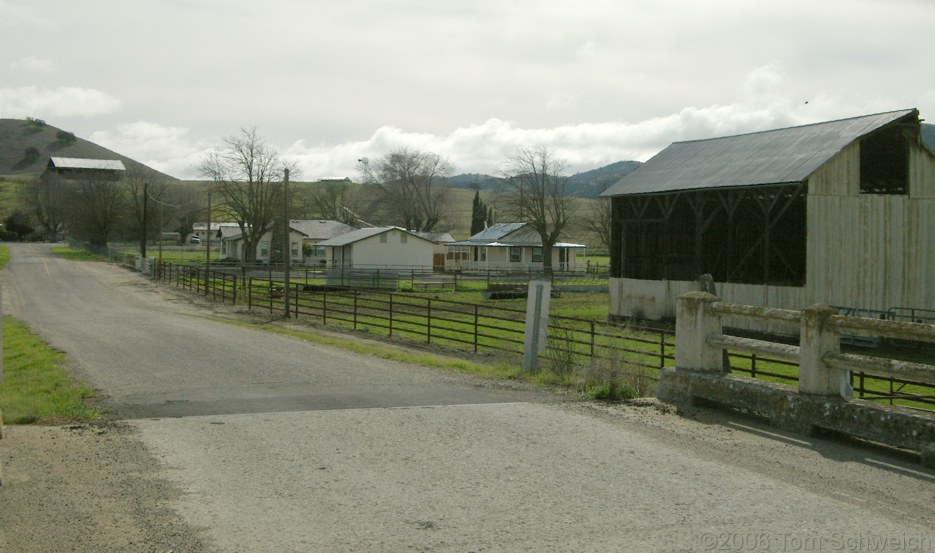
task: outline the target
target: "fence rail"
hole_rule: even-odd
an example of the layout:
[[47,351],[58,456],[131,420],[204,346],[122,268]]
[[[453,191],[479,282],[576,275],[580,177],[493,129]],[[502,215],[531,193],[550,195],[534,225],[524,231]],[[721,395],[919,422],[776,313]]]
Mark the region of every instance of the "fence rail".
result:
[[[856,396],[863,399],[924,409],[935,409],[935,369],[933,365],[833,351],[823,354],[819,361],[830,369],[837,371],[846,378],[846,387]],[[837,315],[838,308],[827,308],[821,327],[821,333],[835,332],[831,339],[840,342],[843,335],[858,336],[878,341],[884,339],[914,342],[935,342],[935,326],[918,322],[903,322],[885,319]],[[749,370],[730,368],[739,372],[746,372],[755,377],[764,377],[789,383],[799,383],[799,363],[802,353],[801,347],[771,342],[718,334],[707,338],[707,344],[714,347],[743,351],[752,354],[748,359],[760,354],[767,355],[773,371],[756,373],[755,364]],[[711,314],[717,316],[729,315],[762,320],[783,321],[803,325],[803,312],[791,310],[765,308],[712,301],[710,308]],[[787,369],[776,373],[775,368]]]
[[[290,282],[290,316],[326,324],[477,353],[492,352],[519,356],[523,355],[525,311],[497,305],[466,303],[388,291],[365,291],[326,286],[300,273],[299,282]],[[553,315],[549,319],[549,339],[546,357],[555,362],[586,363],[618,361],[651,371],[650,376],[655,378],[659,369],[674,366],[675,351],[674,331]],[[204,268],[163,262],[154,264],[153,278],[222,302],[275,312],[285,312],[284,284],[269,267],[262,275],[244,276],[224,267],[206,274]],[[935,410],[935,382],[917,376],[925,371],[911,363],[877,361],[875,365],[847,356],[840,359],[829,357],[827,363],[850,367],[849,378],[854,395],[863,399]],[[798,347],[723,335],[714,338],[710,344],[727,349],[730,372],[796,385],[799,381]],[[869,319],[853,324],[853,318],[834,315],[831,319],[841,333],[884,336],[904,340],[933,339],[931,326],[913,322],[898,322]],[[800,323],[801,312],[717,303],[714,308],[722,314]],[[881,325],[900,332],[881,332]],[[890,369],[881,370],[880,362]]]

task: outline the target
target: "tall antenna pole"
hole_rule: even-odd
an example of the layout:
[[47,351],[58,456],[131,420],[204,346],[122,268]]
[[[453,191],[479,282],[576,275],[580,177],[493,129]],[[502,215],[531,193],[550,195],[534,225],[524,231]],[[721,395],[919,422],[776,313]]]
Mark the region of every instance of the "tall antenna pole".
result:
[[283,210],[284,228],[283,241],[284,279],[284,318],[288,319],[290,314],[290,269],[291,253],[289,209],[289,169],[284,169],[283,192]]

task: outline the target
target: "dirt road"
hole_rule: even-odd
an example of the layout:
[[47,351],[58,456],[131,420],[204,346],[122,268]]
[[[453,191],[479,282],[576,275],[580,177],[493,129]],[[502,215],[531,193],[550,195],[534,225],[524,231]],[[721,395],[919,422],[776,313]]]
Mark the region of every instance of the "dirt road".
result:
[[935,551],[935,473],[889,452],[775,432],[749,421],[705,410],[679,414],[659,404],[612,406],[566,402],[548,395],[357,355],[197,317],[202,308],[115,266],[57,261],[40,246],[16,245],[3,281],[6,312],[25,320],[54,345],[66,351],[77,372],[105,393],[120,422],[88,427],[9,427],[0,447],[5,472],[0,494],[0,551],[604,551]]

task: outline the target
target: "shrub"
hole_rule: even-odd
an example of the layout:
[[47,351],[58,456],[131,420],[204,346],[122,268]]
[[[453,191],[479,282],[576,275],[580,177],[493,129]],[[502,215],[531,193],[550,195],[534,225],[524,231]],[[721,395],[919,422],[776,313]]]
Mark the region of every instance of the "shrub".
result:
[[57,139],[62,142],[67,143],[73,142],[77,140],[74,133],[61,130],[59,130],[56,135]]

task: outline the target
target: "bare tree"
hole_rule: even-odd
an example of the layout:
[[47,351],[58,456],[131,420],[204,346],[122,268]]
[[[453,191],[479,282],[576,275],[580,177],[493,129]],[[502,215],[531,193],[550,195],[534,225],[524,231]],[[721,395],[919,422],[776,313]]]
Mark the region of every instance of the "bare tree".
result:
[[107,247],[107,242],[126,216],[126,189],[122,183],[116,180],[94,179],[70,180],[65,192],[69,208],[67,217],[69,230],[80,238],[85,240],[95,247]]
[[319,218],[339,221],[346,224],[357,225],[357,217],[353,214],[359,210],[358,199],[353,192],[349,183],[343,182],[328,181],[313,184],[306,199],[307,206],[306,211]]
[[192,233],[194,224],[205,217],[205,202],[200,191],[187,184],[175,184],[170,187],[167,204],[161,204],[162,213],[160,215],[165,226],[179,233],[179,239],[180,243],[184,241],[188,235]]
[[[124,179],[128,203],[129,217],[127,223],[129,232],[141,241],[141,252],[145,250],[145,242],[159,237],[161,231],[159,217],[154,215],[160,210],[159,205],[166,203],[168,187],[165,182],[148,177],[138,170],[132,167],[125,172]],[[145,237],[143,232],[144,226],[146,230]]]
[[545,146],[528,147],[520,145],[508,162],[506,185],[506,194],[502,197],[501,206],[505,213],[519,222],[526,222],[539,234],[542,244],[543,271],[549,276],[552,272],[552,256],[553,248],[568,225],[573,209],[572,198],[566,194],[567,177],[563,175],[566,163]]
[[273,226],[282,211],[283,170],[289,167],[281,160],[274,149],[267,146],[257,134],[256,129],[241,129],[240,135],[225,138],[225,150],[208,152],[198,167],[202,175],[211,179],[221,197],[219,210],[239,225],[243,238],[246,261],[255,261],[258,242]]
[[29,212],[36,220],[45,232],[47,239],[54,240],[63,232],[66,218],[66,203],[62,193],[66,180],[52,173],[46,173],[39,179],[22,184],[19,189],[19,193],[21,200]]
[[597,237],[606,252],[610,252],[611,228],[611,209],[612,203],[610,198],[600,198],[589,205],[589,215],[584,222],[585,229]]
[[413,151],[403,148],[394,151],[375,161],[360,160],[360,166],[365,182],[376,186],[379,191],[378,201],[388,219],[410,230],[419,231],[431,231],[445,218],[449,195],[447,179],[453,171],[453,165],[446,159],[432,153]]

